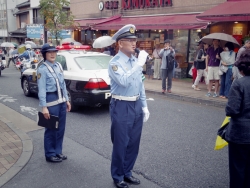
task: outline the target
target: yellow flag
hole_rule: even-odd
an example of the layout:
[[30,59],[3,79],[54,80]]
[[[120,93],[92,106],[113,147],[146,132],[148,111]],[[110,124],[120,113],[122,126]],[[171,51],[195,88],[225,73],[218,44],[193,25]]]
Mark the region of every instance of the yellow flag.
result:
[[[214,150],[219,150],[223,148],[228,145],[228,143],[218,135],[217,136],[215,144]],[[229,116],[228,116],[226,116],[221,126],[222,127],[226,125],[228,122],[229,124],[230,118]]]

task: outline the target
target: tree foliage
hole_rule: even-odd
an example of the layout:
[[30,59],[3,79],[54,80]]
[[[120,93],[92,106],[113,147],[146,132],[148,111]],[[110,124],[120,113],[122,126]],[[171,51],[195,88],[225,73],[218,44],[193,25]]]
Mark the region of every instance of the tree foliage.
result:
[[40,12],[41,16],[43,16],[45,20],[45,27],[51,34],[51,35],[55,36],[57,44],[58,44],[58,40],[56,39],[60,38],[60,31],[66,29],[74,28],[76,23],[73,21],[74,17],[69,9],[67,9],[70,5],[70,4],[69,0],[40,0]]

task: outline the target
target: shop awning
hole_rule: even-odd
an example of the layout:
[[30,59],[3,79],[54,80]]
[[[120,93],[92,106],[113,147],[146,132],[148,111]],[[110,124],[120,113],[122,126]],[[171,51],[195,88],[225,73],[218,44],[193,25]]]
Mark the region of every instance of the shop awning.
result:
[[113,20],[117,19],[121,17],[121,15],[117,15],[107,18],[90,19],[86,19],[78,21],[74,21],[78,23],[79,23],[80,26],[84,28],[89,28],[93,25],[100,24],[112,21]]
[[110,30],[112,29],[117,30],[121,28],[123,26],[127,24],[133,24],[135,25],[137,29],[199,29],[206,28],[209,22],[205,21],[198,21],[196,18],[197,14],[184,14],[182,15],[172,15],[156,16],[152,16],[130,17],[120,17],[106,22],[98,23],[91,25],[92,29],[106,30]]
[[210,9],[201,14],[197,15],[197,18],[201,20],[210,21],[250,21],[250,1],[248,0],[244,0],[246,1],[228,1]]

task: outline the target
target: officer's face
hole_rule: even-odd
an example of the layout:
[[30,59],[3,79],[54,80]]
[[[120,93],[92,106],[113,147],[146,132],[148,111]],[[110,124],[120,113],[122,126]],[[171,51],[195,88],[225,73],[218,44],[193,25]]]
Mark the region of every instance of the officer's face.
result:
[[133,38],[125,38],[120,40],[119,39],[119,44],[120,50],[124,52],[124,53],[133,54],[136,47],[136,45],[137,39]]
[[54,63],[57,55],[57,52],[55,51],[50,51],[46,53],[46,60],[52,63]]

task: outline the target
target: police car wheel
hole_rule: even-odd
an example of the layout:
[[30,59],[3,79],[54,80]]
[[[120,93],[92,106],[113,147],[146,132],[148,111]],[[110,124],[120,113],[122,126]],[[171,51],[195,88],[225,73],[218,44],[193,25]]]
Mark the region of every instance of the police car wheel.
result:
[[78,110],[78,106],[75,105],[72,101],[71,94],[69,90],[67,88],[67,92],[69,100],[71,107],[71,112]]
[[22,81],[23,91],[25,96],[30,96],[31,94],[28,81],[25,77]]

